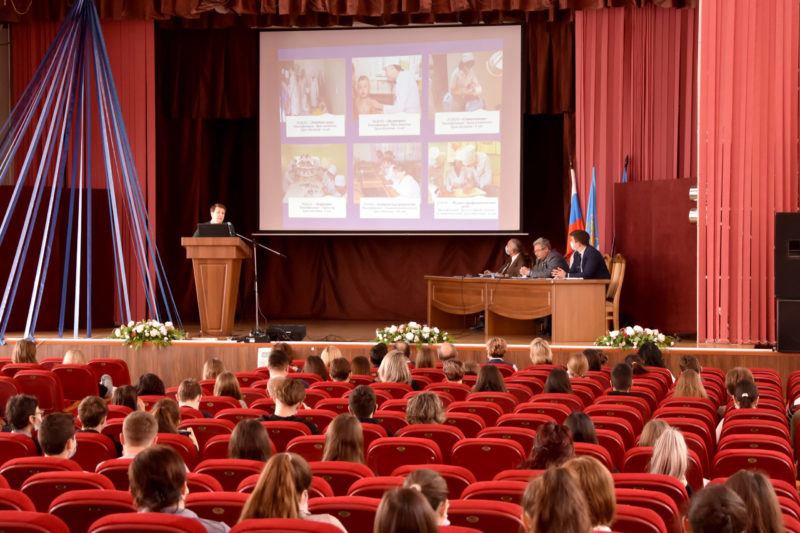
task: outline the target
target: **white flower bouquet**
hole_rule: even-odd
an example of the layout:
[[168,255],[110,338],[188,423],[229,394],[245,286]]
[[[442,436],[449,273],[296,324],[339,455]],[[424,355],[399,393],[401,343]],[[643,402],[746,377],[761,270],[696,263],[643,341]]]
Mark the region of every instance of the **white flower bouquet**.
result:
[[444,342],[452,342],[452,337],[446,332],[442,331],[436,327],[430,327],[426,325],[422,325],[412,321],[406,324],[388,326],[382,329],[376,329],[376,336],[375,341],[386,344],[392,344],[398,341],[404,341],[409,344],[424,345],[429,345],[438,344]]
[[655,343],[660,348],[664,348],[675,345],[673,337],[661,333],[656,329],[644,328],[637,326],[622,328],[618,330],[611,331],[606,335],[598,337],[595,342],[595,345],[600,346],[616,347],[626,349],[635,349],[646,343],[651,342]]
[[172,340],[186,338],[186,332],[175,328],[172,322],[161,323],[154,320],[142,320],[135,323],[131,321],[126,325],[121,325],[113,330],[109,338],[123,340],[123,344],[129,345],[133,349],[137,349],[146,343],[151,343],[158,346],[167,346],[171,344]]

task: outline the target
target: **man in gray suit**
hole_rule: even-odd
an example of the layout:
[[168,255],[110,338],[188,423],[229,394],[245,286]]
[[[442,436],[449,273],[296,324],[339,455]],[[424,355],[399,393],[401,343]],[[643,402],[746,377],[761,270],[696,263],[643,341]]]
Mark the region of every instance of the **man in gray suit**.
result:
[[533,242],[534,254],[536,258],[535,265],[531,268],[523,267],[519,269],[521,275],[533,278],[548,278],[552,277],[551,271],[558,268],[563,268],[568,264],[562,254],[555,250],[551,249],[551,245],[549,240],[545,238],[539,238]]

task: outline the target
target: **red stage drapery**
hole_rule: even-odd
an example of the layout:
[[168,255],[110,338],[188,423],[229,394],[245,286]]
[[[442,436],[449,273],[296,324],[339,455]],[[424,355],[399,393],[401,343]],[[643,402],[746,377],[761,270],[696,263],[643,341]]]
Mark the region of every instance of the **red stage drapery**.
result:
[[743,343],[775,340],[774,271],[774,212],[798,210],[798,56],[800,12],[797,2],[789,0],[755,1],[704,0],[700,6],[699,161],[699,197],[698,340]]
[[635,181],[692,177],[696,163],[696,113],[694,104],[696,80],[697,13],[695,9],[667,10],[650,6],[643,8],[624,8],[578,11],[575,16],[576,64],[576,155],[575,160],[580,200],[585,214],[594,166],[597,172],[597,198],[600,247],[603,252],[611,252],[613,229],[613,184],[621,180],[625,156],[630,156],[628,180]]

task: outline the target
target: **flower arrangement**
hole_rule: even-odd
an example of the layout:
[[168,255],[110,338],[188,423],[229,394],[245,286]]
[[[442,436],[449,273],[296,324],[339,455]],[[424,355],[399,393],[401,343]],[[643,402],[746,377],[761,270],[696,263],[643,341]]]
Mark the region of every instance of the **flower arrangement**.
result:
[[595,342],[595,345],[623,348],[637,348],[643,344],[650,342],[655,343],[659,348],[663,348],[674,345],[674,341],[673,337],[665,335],[656,329],[644,328],[637,326],[622,328],[618,330],[611,331],[606,335],[598,337]]
[[421,325],[413,321],[406,324],[388,326],[382,329],[376,329],[376,341],[385,344],[392,344],[398,341],[404,341],[410,344],[423,345],[423,344],[430,345],[445,342],[452,342],[452,337],[449,333],[441,331],[436,327],[432,328],[426,325]]
[[110,338],[115,339],[122,339],[124,344],[128,345],[133,349],[137,349],[146,343],[150,343],[160,346],[167,346],[171,344],[172,340],[185,338],[187,332],[175,328],[172,322],[161,323],[154,320],[142,320],[135,323],[131,321],[126,325],[121,325],[112,332]]

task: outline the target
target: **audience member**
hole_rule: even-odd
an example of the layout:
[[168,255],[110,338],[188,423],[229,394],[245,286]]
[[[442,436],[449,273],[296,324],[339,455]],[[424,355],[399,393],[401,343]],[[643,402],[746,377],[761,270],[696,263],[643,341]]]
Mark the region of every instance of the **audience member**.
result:
[[332,360],[330,367],[330,377],[333,381],[340,382],[349,382],[351,374],[351,365],[349,361],[343,357],[339,357]]
[[445,341],[438,346],[437,350],[437,354],[440,361],[443,362],[447,360],[456,359],[457,357],[457,351],[455,346],[451,343]]
[[114,389],[111,400],[111,405],[120,405],[128,407],[134,411],[139,410],[145,410],[144,402],[139,398],[135,388],[130,385],[122,385]]
[[688,370],[693,370],[699,374],[703,373],[702,372],[702,368],[698,359],[695,355],[687,354],[683,355],[679,361],[679,365],[681,372]]
[[213,418],[211,414],[200,410],[200,404],[202,397],[202,388],[196,380],[192,378],[187,378],[181,382],[178,389],[177,396],[179,407],[188,407],[200,411],[205,418]]
[[217,358],[211,358],[204,363],[202,379],[205,380],[216,379],[218,375],[225,371],[225,368],[221,360]]
[[631,366],[626,363],[618,363],[612,368],[611,377],[612,391],[607,394],[612,395],[625,395],[629,394],[632,385],[633,377],[633,371]]
[[572,378],[583,377],[588,370],[588,361],[586,357],[583,353],[573,353],[570,357],[567,363],[567,372],[569,377]]
[[33,432],[38,431],[42,422],[43,412],[39,407],[38,399],[34,396],[23,394],[18,394],[8,399],[5,410],[6,418],[12,433],[22,434],[32,439],[37,450],[37,454],[41,455],[42,451],[38,440],[33,439]]
[[417,382],[413,381],[407,361],[407,359],[399,350],[391,350],[383,359],[378,369],[378,381],[386,383],[403,383],[409,385],[415,390],[419,390],[420,388]]
[[751,530],[746,529],[748,521],[747,510],[741,498],[732,490],[724,485],[708,485],[691,498],[687,515],[687,521],[691,533],[740,533]]
[[687,493],[691,496],[692,490],[688,484],[686,478],[686,473],[688,466],[688,450],[682,433],[677,429],[673,427],[668,427],[655,442],[650,463],[650,473],[667,475],[675,478],[686,486]]
[[228,446],[228,457],[232,459],[243,459],[267,462],[272,455],[272,446],[266,428],[256,419],[245,419],[238,422],[233,431]]
[[408,359],[410,359],[410,352],[411,348],[408,342],[401,340],[397,340],[393,345],[393,349],[399,351]]
[[300,422],[306,425],[312,433],[316,435],[320,434],[318,427],[313,423],[297,416],[296,413],[302,405],[306,395],[305,389],[299,381],[294,379],[286,378],[279,385],[275,391],[275,410],[273,414],[267,415],[262,415],[260,419],[267,421],[289,421]]
[[387,345],[382,343],[378,343],[370,348],[370,354],[369,359],[372,367],[379,367],[383,359],[388,353],[388,349]]
[[36,352],[37,352],[36,344],[32,341],[28,339],[20,339],[14,346],[12,353],[12,363],[18,364],[16,363],[38,364]]
[[129,414],[124,420],[121,437],[121,441],[123,448],[122,457],[133,457],[154,444],[158,431],[158,425],[154,417],[149,413],[143,410],[139,410]]
[[[357,356],[352,359],[351,365],[351,369],[352,375],[371,376],[371,367],[369,359],[364,356]],[[382,347],[386,345],[381,344]]]
[[662,419],[650,419],[644,426],[638,442],[638,446],[647,447],[653,447],[658,439],[664,432],[664,431],[670,427],[669,424]]
[[477,376],[480,369],[480,365],[475,361],[464,361],[464,375],[472,375]]
[[429,346],[424,345],[420,346],[417,352],[415,363],[415,368],[436,368],[436,362],[432,348]]
[[241,392],[238,381],[234,373],[226,370],[217,377],[213,392],[214,396],[227,397],[237,400],[242,408],[247,408],[247,405]]
[[502,375],[497,367],[492,364],[487,364],[480,367],[478,374],[477,380],[471,391],[473,392],[507,392],[507,390]]
[[[269,354],[267,363],[270,376],[270,382],[277,378],[286,378],[289,374],[291,360],[285,352],[273,349]],[[303,380],[297,380],[304,388],[308,388],[309,384]],[[269,395],[273,398],[272,394]]]
[[[85,356],[81,350],[75,349],[69,349],[65,354],[62,361],[62,364],[67,365],[86,365],[87,361]],[[113,391],[113,382],[110,375],[106,374],[103,374],[98,383],[98,390],[100,398],[106,398],[110,396]]]
[[608,362],[608,358],[604,351],[596,348],[586,348],[583,352],[587,359],[588,365],[588,371],[602,371],[602,367]]
[[156,375],[152,373],[145,373],[140,376],[136,386],[136,391],[138,396],[165,396],[165,386],[162,380]]
[[321,361],[325,367],[329,367],[331,363],[334,359],[344,357],[341,351],[337,346],[333,345],[329,345],[324,348],[319,357]]
[[638,375],[645,374],[649,372],[645,363],[644,359],[641,355],[637,354],[630,354],[625,358],[624,362],[630,366],[634,375]]
[[645,365],[651,367],[666,368],[661,351],[655,342],[646,342],[639,347],[637,352],[644,360]]
[[192,511],[185,508],[185,497],[188,492],[186,481],[186,466],[178,453],[168,446],[154,446],[137,454],[130,465],[128,474],[133,502],[139,512],[157,512],[190,518],[196,520],[210,533],[220,533],[229,531],[230,527],[224,523],[200,518]]
[[510,365],[516,373],[517,368],[514,364],[504,360],[504,356],[507,350],[507,343],[502,337],[492,337],[487,343],[487,353],[488,363],[494,365],[500,364],[501,365]]
[[564,424],[571,431],[573,443],[578,442],[593,444],[598,444],[598,440],[596,434],[596,430],[593,421],[588,415],[581,411],[575,411],[566,417]]
[[[348,409],[350,414],[354,415],[360,422],[380,425],[380,421],[374,417],[377,408],[375,391],[371,387],[363,385],[359,385],[349,394],[348,399],[349,405]],[[389,437],[393,434],[384,427]]]
[[529,355],[533,365],[553,364],[553,355],[549,344],[545,339],[538,337],[532,340],[530,344],[530,351]]
[[299,455],[292,453],[279,453],[272,456],[266,464],[252,493],[243,507],[240,520],[264,518],[281,518],[302,519],[332,524],[347,533],[343,525],[333,516],[326,514],[313,515],[308,510],[308,493],[312,479],[312,471],[307,461]]
[[289,343],[281,341],[283,342],[278,342],[273,345],[273,351],[281,351],[286,354],[290,361],[291,361],[294,356],[294,352],[292,347]]
[[443,371],[446,381],[452,383],[462,383],[463,378],[465,371],[464,364],[459,360],[452,358],[444,361],[443,366]]
[[549,468],[541,475],[531,480],[522,497],[521,503],[523,524],[526,532],[531,533],[551,532],[566,533],[589,533],[591,529],[590,509],[579,483],[572,471],[563,467]]
[[428,502],[436,515],[439,526],[445,526],[450,525],[448,520],[447,513],[449,507],[448,494],[448,487],[446,482],[442,476],[436,471],[426,468],[421,468],[411,472],[406,478],[403,484],[403,488],[409,488],[418,490],[425,498]]
[[553,422],[546,422],[537,428],[533,447],[527,460],[521,464],[519,468],[530,469],[546,469],[555,466],[559,466],[574,456],[574,446],[570,429],[562,425],[558,425]]
[[[91,433],[100,434],[105,426],[107,420],[108,410],[108,405],[103,399],[97,396],[87,396],[82,400],[78,406],[78,418],[81,423],[81,429],[77,430],[77,433]],[[120,442],[114,439],[109,437],[109,441],[113,442],[118,457],[122,454],[122,446]]]
[[725,379],[725,387],[728,395],[733,396],[734,394],[735,388],[738,383],[743,380],[747,380],[754,382],[753,374],[748,368],[740,367],[734,367],[727,372]]
[[56,457],[68,459],[74,456],[77,450],[77,442],[75,436],[75,423],[73,415],[65,413],[52,413],[44,417],[38,432],[38,440],[44,456],[49,457]]
[[377,510],[374,523],[373,533],[437,533],[439,529],[436,515],[420,491],[413,488],[400,488],[385,492]]
[[[753,381],[746,379],[742,379],[735,385],[733,396],[734,404],[733,409],[740,409],[757,408],[759,397],[759,392],[757,387]],[[726,418],[723,418],[718,424],[716,431],[717,441],[720,438],[724,424]]]
[[681,397],[708,398],[708,395],[704,387],[699,373],[691,369],[687,369],[681,373],[676,381],[673,394],[673,397]]
[[562,368],[558,367],[551,370],[545,382],[543,393],[555,393],[572,394],[573,392],[570,381],[566,371]]
[[158,433],[166,433],[177,434],[185,436],[191,440],[198,451],[200,451],[198,442],[192,430],[182,430],[178,428],[181,422],[181,414],[177,403],[169,397],[156,402],[151,411],[151,413],[156,420],[158,428]]
[[342,461],[365,464],[365,457],[363,431],[359,419],[349,413],[344,413],[337,416],[326,429],[323,456],[322,461]]
[[593,531],[611,531],[611,526],[616,518],[616,497],[613,477],[606,467],[595,458],[590,456],[578,456],[571,459],[564,464],[564,468],[572,472],[580,487],[586,500]]
[[406,420],[409,425],[418,424],[443,424],[446,418],[446,414],[440,398],[433,392],[426,391],[416,394],[409,399],[406,411]]
[[329,375],[327,366],[322,357],[314,355],[307,356],[307,358],[303,367],[303,372],[317,375],[324,381],[329,381]]
[[737,494],[742,500],[747,510],[748,523],[745,530],[754,533],[785,533],[785,528],[783,523],[781,506],[776,495],[775,490],[768,477],[761,472],[742,469],[727,479],[725,485]]

